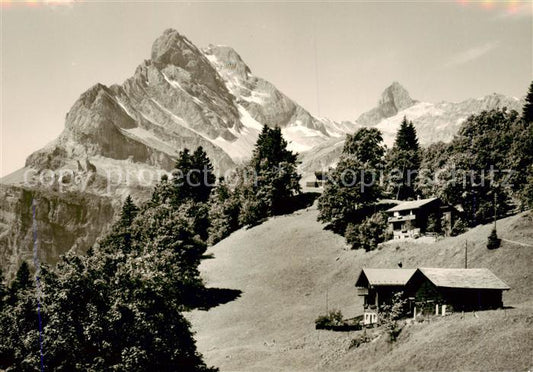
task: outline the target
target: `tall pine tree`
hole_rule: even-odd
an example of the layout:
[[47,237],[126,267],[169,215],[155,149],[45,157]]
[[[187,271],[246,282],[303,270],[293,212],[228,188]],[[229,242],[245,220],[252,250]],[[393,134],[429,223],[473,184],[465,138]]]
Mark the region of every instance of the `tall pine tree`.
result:
[[270,128],[266,125],[264,125],[256,143],[253,153],[251,164],[257,172],[266,169],[273,168],[282,163],[296,164],[297,155],[291,151],[287,149],[287,141],[283,138],[280,127]]
[[420,148],[415,128],[412,122],[404,116],[397,134],[394,145],[387,155],[387,168],[389,177],[388,184],[388,191],[392,197],[400,200],[404,200],[416,197],[416,189],[415,185],[421,161]]
[[10,288],[10,292],[11,296],[14,296],[20,291],[26,290],[32,287],[32,282],[29,267],[26,261],[23,261],[19,267],[16,273],[15,278],[11,284]]
[[193,181],[197,186],[193,188],[193,200],[197,202],[207,202],[211,192],[214,187],[216,179],[211,161],[202,147],[200,146],[195,151],[192,156],[192,167],[195,171]]
[[522,120],[527,123],[532,123],[533,121],[533,82],[531,82],[529,89],[529,90],[525,99],[525,104],[523,108],[522,116]]
[[417,137],[416,130],[414,126],[412,121],[408,121],[406,116],[404,116],[399,129],[396,137],[394,146],[400,149],[407,150],[419,150],[419,143]]
[[139,210],[137,206],[134,204],[133,200],[129,194],[126,198],[122,208],[120,220],[121,224],[125,226],[129,226],[131,225]]
[[216,178],[214,173],[212,164],[206,153],[200,145],[192,155],[187,148],[180,152],[178,157],[173,175],[172,183],[174,188],[173,203],[178,204],[188,199],[194,202],[206,202],[209,198],[210,193],[215,184]]
[[[139,208],[134,203],[130,195],[128,195],[124,201],[119,219],[112,227],[110,232],[100,241],[100,245],[115,251],[122,251],[127,252],[131,249],[132,237],[131,225],[139,212]],[[92,254],[94,250],[90,250],[90,254]]]
[[248,185],[247,189],[240,191],[244,198],[241,218],[242,224],[253,224],[264,218],[283,212],[285,205],[293,195],[300,192],[299,181],[301,177],[296,170],[298,155],[287,149],[287,141],[283,138],[280,127],[270,128],[265,125],[257,140],[250,164],[255,174],[255,182]]

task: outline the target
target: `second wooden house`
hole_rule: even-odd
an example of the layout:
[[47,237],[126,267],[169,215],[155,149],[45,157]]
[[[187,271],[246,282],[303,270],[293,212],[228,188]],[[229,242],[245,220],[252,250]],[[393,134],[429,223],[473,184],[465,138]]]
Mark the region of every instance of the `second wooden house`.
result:
[[453,214],[453,208],[443,204],[439,198],[429,198],[403,202],[385,211],[388,215],[389,231],[392,232],[393,239],[417,238],[427,233],[431,233],[449,235],[451,231]]
[[422,311],[445,315],[449,311],[465,311],[494,309],[503,307],[502,292],[511,288],[487,268],[462,269],[458,268],[418,268],[406,284],[404,295],[409,299],[411,311],[415,313]]

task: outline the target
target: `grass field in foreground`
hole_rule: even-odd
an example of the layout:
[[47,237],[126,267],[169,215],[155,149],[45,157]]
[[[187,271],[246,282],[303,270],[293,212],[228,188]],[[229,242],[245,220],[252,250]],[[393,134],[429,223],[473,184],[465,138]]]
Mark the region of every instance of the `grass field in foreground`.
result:
[[[526,370],[532,367],[533,347],[532,343],[533,285],[532,270],[533,248],[506,242],[498,250],[486,250],[486,240],[492,225],[480,226],[458,237],[444,239],[434,243],[407,242],[386,244],[382,249],[371,252],[351,251],[342,238],[325,229],[316,220],[318,211],[313,207],[293,214],[274,218],[254,228],[240,230],[208,250],[215,257],[202,261],[201,270],[207,286],[242,291],[239,298],[206,311],[193,311],[187,315],[193,325],[199,349],[208,364],[220,367],[222,371],[285,370],[289,371],[322,370],[327,371],[366,370]],[[464,267],[464,241],[468,241],[469,267],[487,267],[513,288],[504,295],[504,303],[514,309],[481,312],[463,317],[459,314],[407,327],[392,346],[382,337],[355,349],[347,349],[357,332],[318,331],[314,329],[314,320],[328,309],[339,308],[346,318],[361,314],[362,300],[357,296],[354,283],[361,267],[396,267],[401,260],[403,267]],[[500,237],[524,243],[533,243],[533,218],[530,212],[497,221]]]

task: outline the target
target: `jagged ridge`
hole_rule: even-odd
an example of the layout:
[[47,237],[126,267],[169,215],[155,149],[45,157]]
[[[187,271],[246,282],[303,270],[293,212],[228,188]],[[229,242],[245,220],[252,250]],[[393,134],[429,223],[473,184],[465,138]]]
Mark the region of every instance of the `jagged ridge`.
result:
[[100,157],[146,164],[169,170],[177,153],[185,147],[203,146],[214,162],[217,169],[222,171],[249,157],[255,140],[262,125],[279,126],[284,130],[295,150],[306,150],[330,137],[325,124],[314,117],[266,81],[253,75],[250,69],[232,48],[212,45],[201,51],[185,37],[174,30],[168,29],[153,44],[150,60],[144,61],[136,70],[133,76],[120,85],[106,86],[98,83],[80,96],[67,115],[65,129],[56,141],[33,154],[27,160],[26,165],[34,168],[58,168],[71,165],[73,159]]

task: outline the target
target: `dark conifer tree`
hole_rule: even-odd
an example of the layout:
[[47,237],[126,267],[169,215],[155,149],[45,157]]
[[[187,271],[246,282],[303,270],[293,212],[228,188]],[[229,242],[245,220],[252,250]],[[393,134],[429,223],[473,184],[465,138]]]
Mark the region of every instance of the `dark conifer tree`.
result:
[[121,216],[120,220],[121,224],[125,226],[129,226],[131,225],[139,210],[137,206],[134,204],[133,200],[129,194],[126,198],[122,208]]
[[[131,226],[139,212],[139,208],[134,203],[130,195],[128,195],[123,204],[119,220],[115,222],[110,231],[104,238],[100,240],[100,244],[106,249],[110,249],[116,251],[130,252],[132,241],[132,235]],[[90,254],[94,254],[94,250],[91,249]]]
[[167,175],[163,175],[159,183],[155,187],[151,199],[149,203],[150,206],[156,206],[161,204],[168,203],[173,199],[174,190],[173,187],[173,183],[169,179]]
[[256,143],[251,161],[251,165],[258,171],[268,168],[275,167],[284,162],[291,164],[296,164],[297,155],[287,149],[287,141],[283,138],[280,127],[276,127],[272,129],[265,125],[264,125]]
[[11,294],[14,295],[20,291],[29,289],[32,285],[32,282],[30,274],[29,267],[26,261],[23,261],[17,271],[15,278],[11,284],[10,289]]
[[389,180],[389,184],[388,191],[392,194],[391,196],[401,200],[412,198],[416,197],[416,192],[415,187],[417,174],[420,167],[421,160],[420,155],[420,148],[415,128],[412,122],[408,121],[406,117],[404,117],[397,133],[396,139],[393,147],[387,155],[387,165],[388,173],[392,176]]
[[213,165],[204,150],[200,145],[191,156],[189,149],[181,150],[176,163],[176,168],[173,174],[173,186],[174,190],[173,203],[177,205],[188,199],[194,202],[206,202],[208,199],[216,180],[213,170]]
[[188,182],[188,177],[190,177],[190,173],[192,168],[193,162],[189,149],[185,148],[184,150],[179,153],[176,163],[175,168],[172,175],[173,194],[173,198],[172,202],[175,204],[180,204],[180,202],[186,199],[191,197],[191,191],[190,182]]
[[242,193],[248,197],[244,202],[243,216],[249,216],[242,219],[244,224],[252,224],[263,218],[282,212],[284,205],[293,194],[300,192],[300,188],[299,181],[301,177],[296,171],[297,157],[298,155],[287,149],[287,141],[283,138],[280,127],[276,127],[272,129],[265,125],[262,130],[259,136],[255,146],[250,164],[255,171],[256,182],[248,192]]
[[408,121],[406,117],[404,116],[397,134],[394,146],[400,149],[405,150],[410,150],[419,151],[419,143],[417,137],[416,130],[414,126],[412,121]]
[[533,83],[532,81],[529,87],[529,90],[526,96],[525,103],[523,109],[522,116],[522,120],[527,123],[532,123],[533,121]]
[[501,243],[501,239],[499,238],[498,237],[497,232],[495,228],[493,228],[490,235],[489,236],[487,242],[487,248],[490,249],[496,249],[500,247]]
[[214,186],[215,185],[216,177],[213,170],[213,166],[207,154],[200,145],[195,151],[192,156],[192,167],[194,170],[193,180],[195,185],[192,190],[193,200],[197,202],[207,202]]

